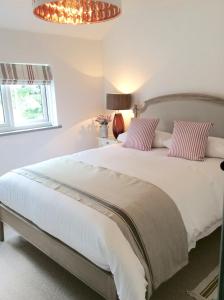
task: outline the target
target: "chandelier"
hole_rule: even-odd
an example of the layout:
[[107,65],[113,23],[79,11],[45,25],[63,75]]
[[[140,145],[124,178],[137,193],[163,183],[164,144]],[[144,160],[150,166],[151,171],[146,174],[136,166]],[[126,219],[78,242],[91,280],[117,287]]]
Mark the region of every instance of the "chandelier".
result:
[[114,18],[118,16],[121,12],[121,0],[53,0],[49,1],[45,0],[32,0],[33,4],[33,11],[34,15],[43,20],[55,23],[64,24],[74,24],[72,25],[81,24],[89,24],[101,22],[109,20]]

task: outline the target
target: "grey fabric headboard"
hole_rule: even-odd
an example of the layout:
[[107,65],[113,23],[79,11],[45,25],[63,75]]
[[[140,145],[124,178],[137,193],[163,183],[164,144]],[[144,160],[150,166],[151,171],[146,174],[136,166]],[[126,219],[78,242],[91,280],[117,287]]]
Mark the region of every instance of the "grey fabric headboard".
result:
[[139,110],[141,117],[151,118],[155,117],[160,119],[160,122],[158,128],[165,131],[172,132],[173,128],[173,121],[176,120],[199,121],[210,121],[214,123],[214,126],[210,134],[211,136],[222,137],[224,138],[224,99],[206,95],[198,94],[186,94],[175,94],[162,96],[155,98],[149,100],[145,102],[144,107]]

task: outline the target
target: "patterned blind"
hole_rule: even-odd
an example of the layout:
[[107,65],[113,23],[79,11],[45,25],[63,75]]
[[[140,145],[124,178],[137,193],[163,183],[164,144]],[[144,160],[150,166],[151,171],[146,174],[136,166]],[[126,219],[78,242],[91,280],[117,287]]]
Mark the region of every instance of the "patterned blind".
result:
[[16,64],[0,63],[0,84],[26,84],[30,85],[37,84],[50,84],[53,79],[51,69],[49,65],[45,65],[23,64]]

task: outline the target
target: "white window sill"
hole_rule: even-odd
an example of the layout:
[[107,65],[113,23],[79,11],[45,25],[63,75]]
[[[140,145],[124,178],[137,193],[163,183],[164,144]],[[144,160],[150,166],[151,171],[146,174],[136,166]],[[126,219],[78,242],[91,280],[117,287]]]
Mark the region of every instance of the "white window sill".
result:
[[58,125],[54,126],[49,126],[37,128],[22,129],[9,131],[1,132],[0,133],[0,137],[3,136],[15,135],[19,134],[28,133],[39,131],[50,130],[54,129],[58,129],[62,128],[62,125]]

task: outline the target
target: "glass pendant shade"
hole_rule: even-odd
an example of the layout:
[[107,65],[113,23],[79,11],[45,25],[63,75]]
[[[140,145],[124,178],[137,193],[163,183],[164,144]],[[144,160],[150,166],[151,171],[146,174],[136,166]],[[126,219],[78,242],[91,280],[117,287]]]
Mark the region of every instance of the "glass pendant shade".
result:
[[32,0],[33,4],[33,11],[34,15],[43,20],[55,23],[64,24],[74,24],[72,25],[81,24],[89,24],[101,22],[109,20],[114,18],[121,14],[121,0],[58,0],[54,0],[50,1],[44,0]]

